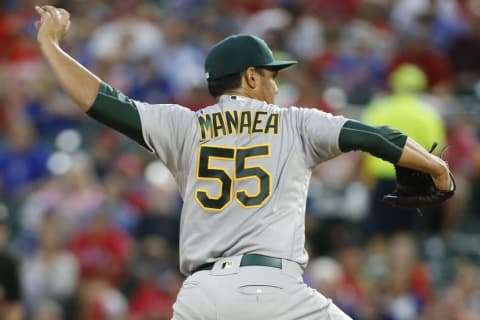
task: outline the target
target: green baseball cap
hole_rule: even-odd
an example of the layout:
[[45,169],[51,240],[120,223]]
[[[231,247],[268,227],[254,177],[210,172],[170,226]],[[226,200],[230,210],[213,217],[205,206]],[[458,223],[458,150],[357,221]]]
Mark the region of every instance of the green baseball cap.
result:
[[263,39],[252,35],[242,34],[230,36],[220,41],[212,48],[207,57],[205,63],[206,80],[214,80],[229,75],[241,72],[250,67],[266,67],[270,69],[279,70],[290,66],[297,63],[297,61],[275,60],[271,50]]

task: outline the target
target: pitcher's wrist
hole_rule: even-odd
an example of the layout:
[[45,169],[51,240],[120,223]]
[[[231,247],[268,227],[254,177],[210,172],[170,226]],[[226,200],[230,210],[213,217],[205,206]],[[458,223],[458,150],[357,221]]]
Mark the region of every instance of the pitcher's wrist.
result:
[[43,50],[49,47],[55,47],[59,46],[59,41],[54,38],[53,36],[49,35],[39,35],[37,38],[37,40],[39,44],[41,49]]

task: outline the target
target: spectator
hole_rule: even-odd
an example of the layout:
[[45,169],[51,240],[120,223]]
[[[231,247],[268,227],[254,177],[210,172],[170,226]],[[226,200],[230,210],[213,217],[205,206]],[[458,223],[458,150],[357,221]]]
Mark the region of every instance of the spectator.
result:
[[29,88],[22,112],[24,112],[32,124],[35,128],[36,132],[41,132],[42,137],[49,140],[58,134],[63,130],[75,127],[77,128],[81,123],[81,113],[69,110],[65,106],[71,103],[66,96],[60,93],[54,83],[49,79],[45,68],[39,68],[34,72],[35,76],[31,76],[24,81]]
[[0,149],[0,193],[9,198],[19,197],[26,194],[29,189],[33,187],[34,183],[38,183],[43,179],[48,177],[50,173],[47,168],[47,161],[51,150],[36,139],[36,134],[32,126],[26,119],[18,118],[9,122],[7,145]]
[[120,285],[125,278],[128,263],[131,252],[131,245],[129,237],[121,230],[111,225],[111,216],[115,212],[110,212],[109,208],[101,207],[92,213],[91,219],[87,225],[76,234],[73,237],[70,244],[70,249],[77,259],[79,263],[81,280],[85,283],[98,280],[116,286]]
[[2,46],[2,52],[0,55],[0,61],[4,59],[14,63],[21,63],[26,62],[40,58],[40,54],[36,48],[36,44],[33,37],[31,37],[28,33],[32,31],[33,24],[32,21],[34,12],[32,6],[26,6],[26,3],[22,3],[17,10],[13,10],[6,15],[1,14],[0,33],[4,46]]
[[146,182],[143,176],[143,169],[144,164],[142,160],[138,155],[131,154],[116,155],[114,166],[109,173],[104,179],[103,184],[105,188],[107,201],[111,210],[116,213],[112,217],[112,223],[126,232],[130,233],[134,233],[140,220],[145,212],[147,199]]
[[354,319],[368,319],[370,315],[371,309],[370,303],[368,295],[369,286],[364,275],[363,267],[365,256],[360,238],[351,230],[344,229],[342,230],[337,230],[334,246],[335,255],[341,267],[342,271],[340,276],[334,288],[334,299],[343,310]]
[[377,39],[374,44],[374,50],[375,54],[385,59],[392,55],[394,48],[397,35],[390,19],[390,5],[387,1],[367,0],[362,1],[358,17],[359,18],[354,19],[350,25],[345,26],[350,29],[358,24],[358,22],[366,22],[372,27],[372,31]]
[[331,85],[341,87],[346,93],[349,103],[362,105],[367,103],[372,97],[375,92],[382,88],[386,69],[386,65],[385,60],[382,56],[381,49],[378,49],[378,39],[379,35],[371,24],[365,21],[354,21],[344,29],[339,40],[338,49],[335,59],[330,63],[328,68],[322,70],[323,80]]
[[287,80],[290,85],[294,85],[295,91],[293,96],[296,100],[291,105],[301,105],[307,107],[317,108],[323,111],[331,113],[335,113],[335,110],[325,101],[323,83],[312,65],[299,66],[295,73],[288,73],[288,70],[285,71],[287,77],[290,76]]
[[342,275],[342,269],[339,263],[335,259],[328,257],[324,257],[320,256],[309,262],[305,274],[306,282],[310,284],[311,286],[324,293],[325,297],[334,297],[335,293],[335,287],[339,280]]
[[74,256],[64,248],[64,239],[62,239],[61,234],[57,231],[60,226],[54,215],[50,214],[43,217],[39,234],[38,247],[33,256],[25,258],[22,264],[22,282],[25,300],[27,305],[27,309],[36,313],[45,314],[43,310],[47,301],[52,301],[49,305],[57,303],[64,307],[69,306],[71,302],[78,284],[78,264]]
[[473,93],[474,87],[480,80],[480,62],[478,58],[480,54],[480,18],[478,17],[471,21],[471,29],[470,31],[455,38],[448,50],[448,56],[451,63],[455,79],[456,89],[461,92]]
[[103,179],[109,174],[112,169],[111,164],[115,162],[115,158],[121,149],[120,137],[117,133],[112,130],[108,129],[102,129],[94,133],[93,140],[90,145],[90,158],[92,161],[92,163],[94,174],[98,179]]
[[[459,8],[464,1],[448,0],[399,0],[392,3],[391,15],[392,17],[392,22],[396,30],[400,33],[413,33],[418,26],[418,18],[430,14],[434,14],[439,23],[444,24],[453,24],[458,23],[456,19],[460,19]],[[438,34],[433,36],[437,38]]]
[[139,252],[131,269],[137,285],[130,299],[130,315],[132,320],[153,318],[158,319],[171,319],[172,315],[171,305],[175,302],[175,298],[181,286],[181,278],[176,270],[176,262],[178,258],[176,254],[176,249],[164,239],[158,236],[151,235],[142,238],[139,244]]
[[[134,8],[125,8],[117,10],[117,16],[112,20],[105,23],[95,31],[88,44],[88,49],[96,59],[111,61],[125,60],[140,61],[147,57],[153,57],[163,50],[163,37],[161,29],[149,21],[135,14]],[[150,7],[151,10],[155,10],[155,7]]]
[[103,185],[100,185],[93,175],[92,169],[88,160],[79,155],[72,157],[66,157],[66,173],[48,181],[47,183],[27,197],[19,210],[21,223],[24,234],[27,238],[34,238],[40,227],[43,216],[50,212],[54,212],[57,219],[62,226],[61,231],[68,237],[84,226],[89,214],[101,205],[105,200],[105,191]]
[[286,50],[299,59],[308,61],[324,49],[324,40],[323,27],[319,19],[311,15],[302,5],[296,4],[290,4],[285,8],[289,11],[291,18],[289,24],[282,32],[286,32],[285,39],[285,46]]
[[[147,194],[148,210],[139,223],[135,233],[136,238],[140,240],[145,239],[151,236],[158,237],[164,241],[169,246],[174,249],[178,247],[178,233],[180,226],[180,221],[181,199],[179,196],[177,187],[171,175],[162,164],[160,171],[150,172],[156,176],[154,178],[147,173],[147,178],[151,184]],[[156,181],[151,179],[158,179]]]
[[385,319],[417,319],[421,314],[426,304],[429,303],[433,295],[432,287],[426,266],[418,261],[419,259],[416,249],[415,241],[411,234],[395,234],[390,240],[388,248],[387,257],[388,272],[384,281],[384,285],[382,294],[383,298],[384,308],[382,312]]
[[111,224],[111,214],[115,214],[107,207],[100,207],[94,211],[88,224],[71,238],[70,249],[77,259],[80,267],[79,308],[80,320],[93,319],[97,320],[120,319],[126,315],[127,309],[127,300],[118,288],[126,281],[129,259],[131,258],[132,248],[131,240],[125,232]]
[[448,136],[448,148],[445,153],[445,159],[449,164],[450,169],[456,178],[457,184],[457,189],[456,196],[446,204],[444,218],[439,220],[439,224],[435,226],[437,231],[450,232],[459,227],[463,217],[463,213],[468,211],[468,205],[472,192],[472,185],[474,185],[480,171],[480,163],[478,163],[479,141],[478,142],[477,132],[474,121],[469,117],[465,115],[451,115],[448,120],[447,130]]
[[[160,51],[156,53],[154,60],[156,72],[164,77],[167,81],[166,86],[172,90],[174,102],[179,100],[193,88],[203,84],[204,78],[203,64],[204,60],[204,52],[197,46],[188,40],[189,35],[187,31],[189,31],[188,21],[178,17],[170,16],[164,20],[164,47]],[[181,69],[184,72],[177,72]]]
[[453,283],[443,292],[437,301],[430,310],[428,310],[426,319],[449,319],[447,320],[462,319],[476,320],[480,319],[480,270],[473,264],[467,260],[460,260],[456,262],[455,271],[455,275]]
[[404,64],[413,64],[423,71],[427,80],[427,91],[437,96],[444,97],[450,94],[452,85],[452,77],[450,64],[445,55],[429,46],[428,39],[428,31],[420,29],[408,34],[403,35],[399,44],[400,48],[396,54],[392,58],[388,67],[388,72],[389,76],[400,66]]
[[[446,142],[446,136],[445,125],[440,115],[431,107],[423,102],[418,95],[426,88],[426,76],[417,66],[406,64],[398,67],[390,76],[390,84],[393,90],[392,94],[374,101],[365,109],[362,118],[367,123],[374,125],[389,125],[407,133],[411,137],[417,141],[428,150],[435,141],[440,144],[439,151]],[[410,230],[419,224],[418,213],[414,210],[410,210],[390,207],[382,202],[383,196],[395,189],[395,176],[394,167],[388,163],[366,155],[363,166],[364,172],[372,181],[373,188],[371,196],[371,208],[365,224],[369,236],[376,234],[386,235],[401,230]]]
[[365,217],[368,207],[369,196],[367,187],[359,181],[358,172],[359,168],[360,154],[356,153],[350,153],[338,157],[336,163],[328,162],[319,166],[313,171],[308,198],[307,213],[307,217],[309,221],[314,222],[317,226],[308,232],[311,244],[311,253],[317,255],[331,254],[336,252],[338,239],[340,235],[351,232],[350,229],[356,229],[358,225]]

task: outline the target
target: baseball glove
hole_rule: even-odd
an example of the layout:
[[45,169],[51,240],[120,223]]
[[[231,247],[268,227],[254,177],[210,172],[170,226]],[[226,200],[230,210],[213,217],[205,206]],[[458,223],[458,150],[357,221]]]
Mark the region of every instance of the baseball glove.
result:
[[[456,184],[453,176],[450,172],[450,176],[454,187],[449,191],[437,189],[432,178],[429,174],[419,171],[395,165],[396,179],[396,188],[393,192],[388,194],[383,197],[383,202],[396,207],[411,208],[420,208],[436,206],[441,204],[451,197],[452,197],[456,189]],[[430,151],[431,152],[435,149],[436,144],[435,142]]]

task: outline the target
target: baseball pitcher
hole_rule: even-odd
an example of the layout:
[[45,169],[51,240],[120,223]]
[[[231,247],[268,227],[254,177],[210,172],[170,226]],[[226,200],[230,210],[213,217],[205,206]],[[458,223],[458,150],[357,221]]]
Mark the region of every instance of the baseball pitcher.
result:
[[356,121],[314,110],[293,107],[281,108],[273,104],[277,90],[275,77],[281,69],[294,65],[297,61],[279,61],[274,59],[271,51],[262,39],[249,35],[233,35],[216,44],[206,58],[205,69],[209,92],[218,99],[216,104],[195,112],[175,104],[153,105],[132,100],[84,68],[61,49],[59,43],[70,25],[69,12],[50,6],[35,7],[41,18],[37,24],[39,44],[45,58],[64,89],[74,102],[91,117],[131,138],[155,154],[172,172],[184,201],[180,230],[180,269],[186,278],[174,305],[173,319],[351,319],[326,297],[303,283],[302,272],[309,258],[304,246],[304,212],[311,170],[318,164],[350,150],[363,150],[394,164],[428,173],[438,190],[450,190],[452,185],[447,165],[439,158],[429,153],[402,133],[388,127],[371,127]]

